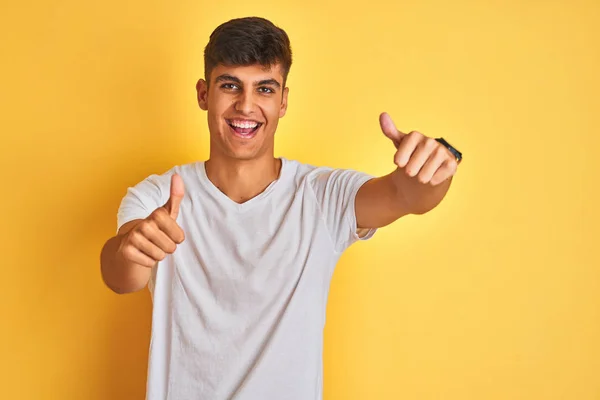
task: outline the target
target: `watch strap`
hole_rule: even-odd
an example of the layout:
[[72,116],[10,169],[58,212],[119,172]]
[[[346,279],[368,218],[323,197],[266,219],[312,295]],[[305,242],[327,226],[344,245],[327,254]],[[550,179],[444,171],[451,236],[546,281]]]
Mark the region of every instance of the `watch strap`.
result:
[[442,137],[434,139],[437,141],[447,148],[455,157],[457,162],[460,162],[462,159],[462,153],[455,148],[443,138],[440,138]]

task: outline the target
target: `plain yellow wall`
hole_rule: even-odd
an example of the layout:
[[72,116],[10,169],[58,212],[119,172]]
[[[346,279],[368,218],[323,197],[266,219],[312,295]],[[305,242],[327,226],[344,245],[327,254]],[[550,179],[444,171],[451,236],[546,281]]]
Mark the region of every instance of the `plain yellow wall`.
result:
[[289,112],[277,132],[277,154],[314,164],[353,168],[380,176],[392,170],[393,146],[378,129],[378,113],[388,110],[400,129],[445,137],[464,152],[465,160],[445,201],[429,215],[408,217],[380,231],[370,242],[357,244],[344,255],[335,272],[329,297],[325,350],[325,400],[365,400],[600,399],[600,282],[599,231],[600,65],[600,4],[597,0],[555,1],[314,1],[291,4],[282,0],[217,2],[181,1],[35,1],[2,3],[1,21],[0,155],[2,182],[0,397],[4,399],[143,399],[152,309],[148,291],[120,297],[104,287],[99,274],[99,251],[116,227],[116,209],[126,189],[150,174],[207,157],[208,135],[205,115],[195,104],[194,83],[203,74],[202,51],[213,28],[232,17],[261,14],[288,31],[296,58],[290,74]]

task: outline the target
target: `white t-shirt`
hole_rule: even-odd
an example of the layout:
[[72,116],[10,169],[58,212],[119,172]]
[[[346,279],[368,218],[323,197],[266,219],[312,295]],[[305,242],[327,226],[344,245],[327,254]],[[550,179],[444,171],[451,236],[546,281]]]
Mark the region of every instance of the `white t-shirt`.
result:
[[175,167],[161,175],[152,175],[127,191],[118,212],[118,227],[131,220],[144,218],[167,201],[170,193],[170,178],[173,172],[180,174],[186,186],[177,221],[185,232],[186,240],[153,270],[149,286],[154,298],[146,399],[151,400],[317,400],[322,399],[322,352],[326,305],[332,273],[341,253],[356,240],[371,238],[375,230],[357,230],[354,203],[357,191],[371,176],[357,171],[317,167],[282,158],[281,175],[257,196],[241,204],[232,201],[208,180],[203,161]]

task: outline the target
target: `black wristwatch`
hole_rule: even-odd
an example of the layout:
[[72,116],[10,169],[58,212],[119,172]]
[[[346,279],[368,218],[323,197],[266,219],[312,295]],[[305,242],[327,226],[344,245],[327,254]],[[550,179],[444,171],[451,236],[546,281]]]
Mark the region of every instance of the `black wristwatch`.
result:
[[462,160],[462,153],[455,148],[451,145],[444,139],[440,137],[435,139],[437,141],[447,148],[456,158],[456,161],[459,162]]

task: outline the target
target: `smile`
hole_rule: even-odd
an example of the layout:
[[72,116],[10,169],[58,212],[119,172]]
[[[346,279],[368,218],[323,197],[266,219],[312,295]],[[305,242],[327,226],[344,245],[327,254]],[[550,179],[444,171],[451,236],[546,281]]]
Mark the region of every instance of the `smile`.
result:
[[262,123],[256,121],[250,120],[240,120],[236,119],[230,120],[226,119],[227,124],[228,124],[236,135],[243,138],[249,138],[253,137],[258,130],[262,125]]

